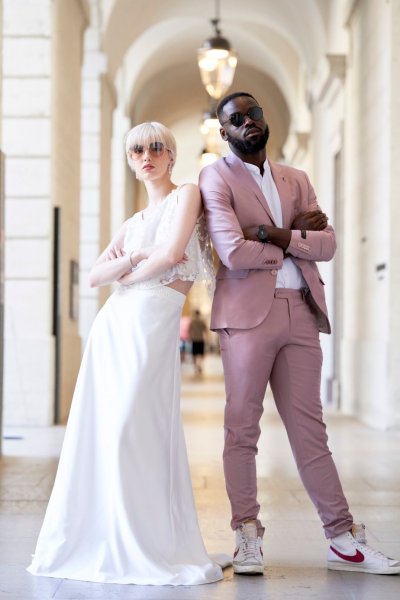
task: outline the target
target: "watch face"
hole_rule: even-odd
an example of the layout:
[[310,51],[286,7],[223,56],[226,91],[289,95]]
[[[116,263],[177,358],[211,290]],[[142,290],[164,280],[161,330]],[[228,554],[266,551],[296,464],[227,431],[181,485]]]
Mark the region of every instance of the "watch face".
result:
[[258,237],[260,241],[262,241],[266,240],[268,236],[266,231],[264,227],[265,226],[260,226],[257,233],[257,237]]

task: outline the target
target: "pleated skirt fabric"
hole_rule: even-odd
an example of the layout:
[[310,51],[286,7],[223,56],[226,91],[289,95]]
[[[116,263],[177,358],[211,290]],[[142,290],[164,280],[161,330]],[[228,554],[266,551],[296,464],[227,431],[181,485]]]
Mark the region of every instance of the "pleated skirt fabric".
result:
[[185,296],[172,288],[161,286],[147,290],[133,287],[119,289],[110,297],[95,319],[86,347],[77,382],[55,483],[29,571],[36,575],[107,583],[167,585],[193,585],[216,581],[222,578],[221,568],[210,560],[204,547],[196,515],[180,411],[179,323]]

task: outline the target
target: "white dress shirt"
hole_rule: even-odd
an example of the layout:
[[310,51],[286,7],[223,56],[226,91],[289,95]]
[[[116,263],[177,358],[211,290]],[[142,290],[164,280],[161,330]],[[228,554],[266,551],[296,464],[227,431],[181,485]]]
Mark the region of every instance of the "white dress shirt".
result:
[[[263,193],[266,202],[273,216],[276,227],[283,228],[281,202],[278,191],[274,182],[268,160],[264,161],[264,174],[261,175],[259,168],[252,164],[244,162],[245,166],[251,174]],[[288,257],[283,260],[282,268],[278,270],[276,285],[277,288],[299,289],[308,287],[302,275],[301,271],[291,258]]]

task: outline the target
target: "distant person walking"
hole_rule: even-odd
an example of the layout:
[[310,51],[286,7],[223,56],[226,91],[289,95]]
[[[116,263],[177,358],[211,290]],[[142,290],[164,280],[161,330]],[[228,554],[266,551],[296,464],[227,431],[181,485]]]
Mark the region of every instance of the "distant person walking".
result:
[[189,331],[191,319],[189,316],[182,316],[180,322],[180,354],[181,362],[185,362],[187,350],[189,349],[190,335]]
[[205,323],[201,318],[201,314],[199,310],[195,310],[194,315],[191,321],[189,329],[190,338],[192,342],[192,350],[193,362],[196,374],[201,375],[203,370],[203,362],[205,350],[205,340],[207,331],[207,327]]

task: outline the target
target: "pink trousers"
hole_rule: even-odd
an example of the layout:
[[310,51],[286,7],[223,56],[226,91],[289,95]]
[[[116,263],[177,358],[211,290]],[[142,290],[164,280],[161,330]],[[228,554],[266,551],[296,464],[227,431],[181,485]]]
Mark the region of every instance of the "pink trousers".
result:
[[322,521],[327,539],[351,529],[353,521],[328,445],[320,397],[320,388],[322,357],[316,321],[300,290],[277,289],[271,309],[265,320],[255,328],[245,330],[229,329],[219,331],[222,358],[224,367],[226,392],[224,466],[226,485],[232,509],[232,528],[236,529],[245,520],[256,519],[259,535],[263,536],[264,528],[258,518],[260,506],[257,500],[256,464],[257,444],[260,434],[259,422],[263,411],[263,401],[269,381],[278,411],[284,423],[301,479]]

